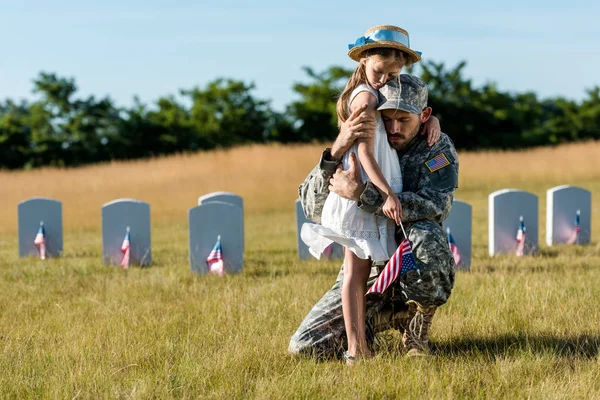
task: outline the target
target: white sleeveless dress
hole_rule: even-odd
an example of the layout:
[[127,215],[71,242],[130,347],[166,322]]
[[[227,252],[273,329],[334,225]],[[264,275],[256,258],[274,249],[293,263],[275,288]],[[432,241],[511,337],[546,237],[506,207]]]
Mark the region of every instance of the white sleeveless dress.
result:
[[[378,217],[371,213],[365,212],[357,207],[357,202],[343,198],[334,193],[330,193],[324,205],[321,218],[321,224],[304,223],[301,230],[301,237],[308,247],[312,255],[319,259],[326,248],[335,241],[351,250],[361,259],[370,259],[374,261],[387,261],[397,248],[394,236],[395,228],[395,223],[387,218]],[[397,153],[388,143],[385,128],[379,112],[377,112],[374,142],[374,156],[386,180],[396,194],[402,191],[402,181],[400,165]],[[356,155],[363,183],[370,181],[360,162],[356,142],[349,151],[343,156],[342,165],[344,170],[349,169],[349,155],[352,151]],[[379,92],[363,83],[352,92],[349,102],[349,106],[358,93],[367,91],[379,99]]]

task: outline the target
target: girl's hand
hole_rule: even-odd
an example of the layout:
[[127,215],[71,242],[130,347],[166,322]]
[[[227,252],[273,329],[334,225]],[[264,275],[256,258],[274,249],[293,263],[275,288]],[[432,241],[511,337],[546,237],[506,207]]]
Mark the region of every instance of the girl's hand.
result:
[[423,132],[422,134],[427,136],[427,142],[429,147],[433,146],[436,142],[440,139],[441,129],[440,123],[438,117],[432,116],[425,122]]
[[382,208],[383,213],[389,218],[393,220],[397,224],[395,225],[400,225],[401,218],[402,214],[402,206],[397,196],[393,193],[389,196],[388,196]]

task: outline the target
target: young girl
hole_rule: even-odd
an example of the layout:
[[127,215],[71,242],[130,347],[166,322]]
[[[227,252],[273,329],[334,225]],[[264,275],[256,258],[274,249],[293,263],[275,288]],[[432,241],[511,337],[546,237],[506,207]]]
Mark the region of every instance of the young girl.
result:
[[[355,356],[370,357],[370,351],[366,342],[365,325],[365,294],[372,261],[387,261],[397,248],[394,237],[395,223],[399,223],[401,215],[401,205],[395,193],[402,191],[402,180],[399,160],[396,151],[390,147],[381,117],[376,110],[379,96],[378,91],[389,80],[398,79],[402,68],[420,60],[420,53],[410,50],[408,32],[398,27],[387,25],[380,25],[367,30],[364,37],[359,38],[350,48],[348,55],[359,64],[337,102],[338,123],[342,124],[354,110],[365,104],[369,105],[364,112],[372,114],[376,122],[374,137],[356,142],[342,159],[343,168],[348,169],[350,152],[356,154],[363,182],[370,180],[376,185],[385,200],[382,210],[389,219],[377,217],[358,208],[355,201],[342,198],[331,192],[324,205],[320,224],[304,224],[301,231],[301,237],[315,257],[319,258],[325,249],[335,241],[345,246],[344,261],[344,280],[342,290],[342,306],[348,342],[348,351],[344,354],[349,365],[356,360]],[[427,126],[428,137],[439,138],[440,124],[436,119]]]

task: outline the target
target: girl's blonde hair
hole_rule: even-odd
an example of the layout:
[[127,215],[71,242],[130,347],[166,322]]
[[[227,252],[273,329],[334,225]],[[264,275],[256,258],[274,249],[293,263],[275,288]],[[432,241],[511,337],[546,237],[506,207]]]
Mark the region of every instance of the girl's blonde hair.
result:
[[[336,110],[338,118],[338,126],[339,126],[348,119],[349,115],[348,107],[349,99],[353,91],[361,84],[368,83],[365,66],[361,61],[351,76],[345,88],[339,96],[336,106]],[[407,67],[412,64],[411,59],[403,52],[397,49],[391,48],[372,48],[364,51],[361,55],[361,60],[368,57],[376,55],[387,58],[394,57],[396,61],[400,63],[402,67],[406,66]]]

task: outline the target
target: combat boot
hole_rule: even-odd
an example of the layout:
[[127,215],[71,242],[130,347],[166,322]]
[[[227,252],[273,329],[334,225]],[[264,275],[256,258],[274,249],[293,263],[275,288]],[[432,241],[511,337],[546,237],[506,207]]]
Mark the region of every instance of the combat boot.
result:
[[404,332],[402,339],[408,357],[412,357],[427,356],[429,352],[429,348],[428,344],[429,338],[429,332],[434,314],[437,308],[434,306],[424,306],[414,301],[408,301],[409,309],[409,321],[407,329]]

